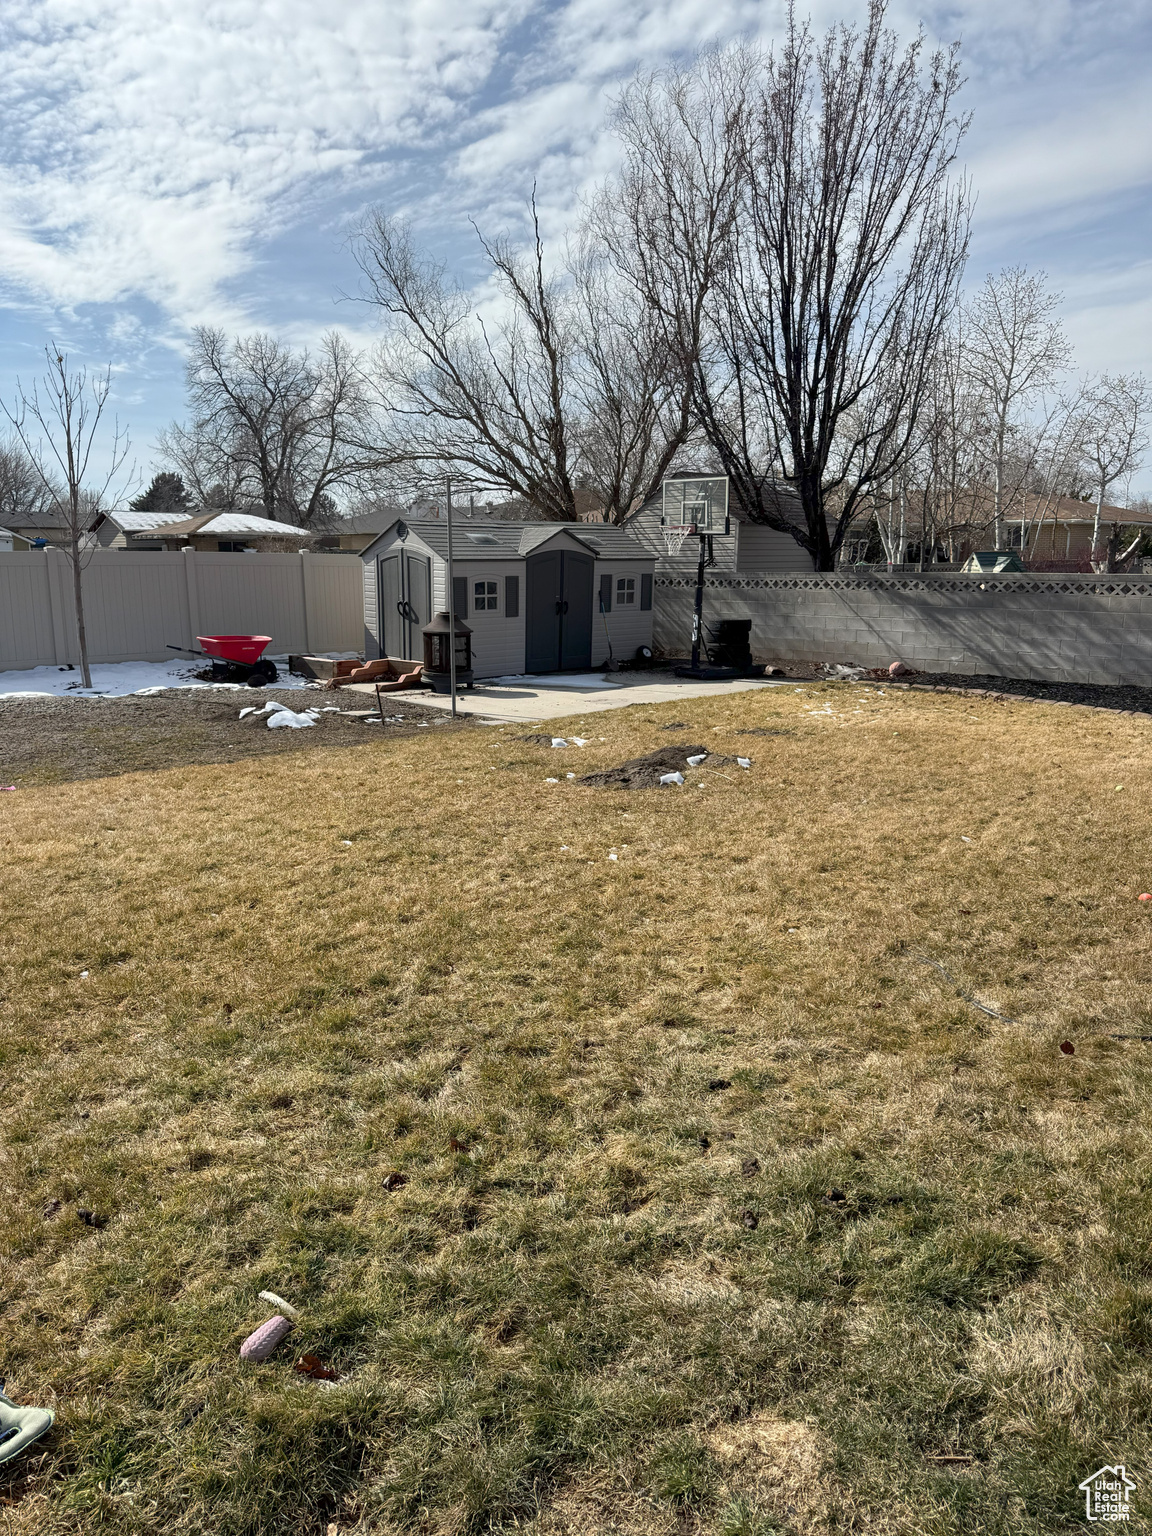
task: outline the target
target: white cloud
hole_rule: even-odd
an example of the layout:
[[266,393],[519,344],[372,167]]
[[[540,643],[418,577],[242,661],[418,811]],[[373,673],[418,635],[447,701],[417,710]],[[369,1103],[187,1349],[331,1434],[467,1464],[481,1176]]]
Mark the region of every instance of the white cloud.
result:
[[424,145],[445,131],[469,94],[482,86],[499,52],[501,37],[518,20],[517,6],[476,0],[333,0],[322,8],[296,0],[200,6],[193,0],[100,0],[96,3],[10,1],[0,59],[10,82],[0,124],[9,150],[0,178],[0,273],[7,287],[65,307],[144,294],[184,322],[210,311],[223,285],[251,264],[263,239],[284,228],[360,168],[367,157]]
[[[381,197],[427,221],[452,257],[472,250],[469,215],[489,231],[518,223],[533,178],[549,238],[558,236],[585,192],[614,165],[615,147],[602,126],[608,99],[637,67],[656,68],[713,40],[779,34],[785,0],[324,0],[36,0],[7,0],[0,23],[0,64],[7,85],[0,106],[0,303],[10,310],[10,337],[30,310],[38,323],[100,329],[98,355],[136,356],[137,381],[167,377],[169,399],[177,389],[174,353],[192,323],[270,327],[305,340],[334,322],[362,326],[363,311],[331,307],[342,278],[338,231],[352,206]],[[1022,258],[1047,267],[1068,294],[1070,324],[1091,367],[1109,366],[1103,352],[1114,345],[1125,367],[1144,366],[1142,326],[1152,305],[1152,272],[1134,256],[1089,250],[1111,209],[1144,196],[1152,174],[1152,117],[1144,82],[1152,23],[1142,0],[893,0],[891,20],[910,37],[923,16],[930,41],[961,35],[974,125],[966,151],[979,194],[980,269]],[[864,13],[864,0],[811,0],[813,26]]]

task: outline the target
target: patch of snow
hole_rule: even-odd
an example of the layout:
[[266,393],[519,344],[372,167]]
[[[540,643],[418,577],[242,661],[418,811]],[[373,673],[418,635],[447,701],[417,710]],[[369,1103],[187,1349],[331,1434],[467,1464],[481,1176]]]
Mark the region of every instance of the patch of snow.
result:
[[684,774],[677,772],[673,772],[660,777],[659,782],[661,786],[683,785],[685,781]]
[[[165,689],[225,689],[234,691],[247,685],[232,682],[220,683],[207,682],[192,675],[205,664],[199,661],[175,660],[160,662],[131,662],[91,665],[93,688],[86,691],[80,686],[80,671],[50,665],[0,673],[0,698],[39,697],[122,697],[134,694],[147,697]],[[287,673],[287,657],[275,657],[282,675],[274,686],[281,689],[294,690],[313,686],[310,681]]]
[[268,729],[284,728],[299,729],[313,726],[318,722],[315,714],[309,711],[298,714],[282,705],[270,713],[267,723]]

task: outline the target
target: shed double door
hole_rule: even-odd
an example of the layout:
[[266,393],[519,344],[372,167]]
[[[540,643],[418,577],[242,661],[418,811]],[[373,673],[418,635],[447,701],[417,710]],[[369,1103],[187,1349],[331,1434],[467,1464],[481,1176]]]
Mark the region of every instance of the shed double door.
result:
[[380,645],[384,656],[408,660],[422,660],[423,652],[422,628],[431,621],[431,569],[428,557],[403,550],[379,559],[379,600],[381,619]]
[[591,665],[594,559],[573,551],[551,551],[528,557],[526,564],[526,672],[541,672],[588,669]]

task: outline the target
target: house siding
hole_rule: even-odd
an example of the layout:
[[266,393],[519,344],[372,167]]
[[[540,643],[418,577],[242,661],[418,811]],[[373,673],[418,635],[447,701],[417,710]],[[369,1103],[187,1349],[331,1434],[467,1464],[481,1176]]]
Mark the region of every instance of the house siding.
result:
[[814,569],[811,555],[789,535],[763,525],[744,523],[737,526],[736,571],[740,575],[752,571],[809,573]]

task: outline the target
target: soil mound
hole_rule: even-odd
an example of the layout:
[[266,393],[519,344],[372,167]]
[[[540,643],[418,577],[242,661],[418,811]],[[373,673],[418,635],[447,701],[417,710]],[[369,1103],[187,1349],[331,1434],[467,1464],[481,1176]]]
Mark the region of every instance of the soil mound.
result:
[[705,754],[708,767],[723,760],[709,753],[705,746],[679,744],[666,747],[611,768],[587,775],[577,780],[578,784],[591,787],[638,789],[658,787],[661,776],[673,772],[690,773],[686,758]]

